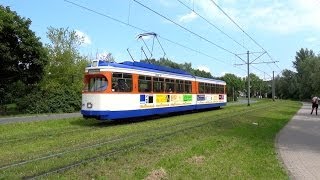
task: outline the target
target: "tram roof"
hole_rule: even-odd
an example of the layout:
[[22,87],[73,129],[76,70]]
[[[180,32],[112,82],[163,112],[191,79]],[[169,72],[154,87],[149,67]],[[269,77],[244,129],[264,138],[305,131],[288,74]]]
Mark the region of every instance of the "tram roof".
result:
[[[193,75],[183,70],[157,65],[141,62],[133,62],[127,61],[120,63],[107,62],[105,61],[99,60],[97,64],[99,67],[106,66],[110,66],[115,67],[132,69],[149,71],[154,72],[158,72],[156,73],[163,72],[167,72],[175,74],[178,74],[186,76],[194,77]],[[96,67],[91,65],[90,65],[87,67]]]
[[[154,72],[158,73],[165,72],[182,75],[184,76],[196,78],[196,79],[206,81],[214,81],[222,83],[226,83],[224,81],[215,79],[207,78],[200,77],[192,75],[192,74],[185,71],[184,70],[176,69],[168,67],[157,65],[141,62],[135,62],[125,61],[121,63],[117,63],[102,61],[104,60],[99,60],[97,64],[99,67],[106,66],[110,66],[115,67],[132,69],[148,71]],[[88,67],[92,67],[94,66],[90,66]]]

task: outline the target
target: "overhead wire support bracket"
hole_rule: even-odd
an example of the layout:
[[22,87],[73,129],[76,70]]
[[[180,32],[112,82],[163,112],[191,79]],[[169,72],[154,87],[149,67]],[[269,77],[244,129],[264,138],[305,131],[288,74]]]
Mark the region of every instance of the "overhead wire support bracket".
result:
[[[138,35],[137,38],[138,39],[142,39],[142,42],[143,40],[145,46],[146,46],[148,50],[151,55],[150,59],[153,55],[154,43],[154,38],[156,38],[158,43],[162,50],[164,55],[163,54],[163,58],[164,58],[166,54],[163,47],[160,42],[158,38],[158,35],[156,33],[152,32],[147,32],[149,33],[143,33]],[[147,37],[148,36],[153,36],[152,50],[150,52],[150,50],[143,38],[143,37]]]
[[[267,53],[264,51],[260,52],[262,51],[258,52],[249,52],[249,54],[256,54]],[[236,54],[239,55],[247,55],[247,53],[239,53],[241,54]]]
[[252,62],[249,64],[267,64],[279,62],[280,61],[273,61],[269,62],[261,61],[263,62],[252,63]]
[[251,64],[258,59],[263,56],[266,52],[267,51],[264,52],[257,57],[252,61],[249,63]]

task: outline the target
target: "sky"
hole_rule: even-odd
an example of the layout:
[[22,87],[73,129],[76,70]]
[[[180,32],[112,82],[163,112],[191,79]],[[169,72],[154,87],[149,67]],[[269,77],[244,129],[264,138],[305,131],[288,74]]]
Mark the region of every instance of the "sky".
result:
[[[50,42],[46,36],[49,27],[60,28],[68,28],[77,32],[84,40],[80,48],[81,54],[86,55],[93,59],[100,58],[111,52],[117,62],[132,61],[127,49],[135,61],[146,58],[141,48],[143,48],[147,57],[157,59],[164,57],[178,63],[192,63],[193,68],[207,71],[216,77],[222,76],[226,73],[231,73],[244,78],[247,74],[247,51],[249,51],[250,71],[265,80],[271,79],[274,70],[275,75],[280,74],[282,70],[287,69],[293,70],[292,63],[297,52],[302,48],[312,49],[318,55],[320,47],[320,0],[203,0],[92,0],[88,1],[84,0],[0,0],[0,5],[9,6],[21,16],[32,20],[30,28],[41,40],[45,44]],[[140,33],[153,32],[157,34],[157,38],[148,35],[142,39],[137,38]]]

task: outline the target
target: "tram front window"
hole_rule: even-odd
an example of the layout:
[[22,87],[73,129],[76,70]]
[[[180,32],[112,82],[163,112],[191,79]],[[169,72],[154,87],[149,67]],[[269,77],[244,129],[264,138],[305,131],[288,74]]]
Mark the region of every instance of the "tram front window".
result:
[[84,90],[86,92],[98,92],[105,91],[107,89],[108,83],[107,79],[104,77],[91,77],[88,82],[86,82]]

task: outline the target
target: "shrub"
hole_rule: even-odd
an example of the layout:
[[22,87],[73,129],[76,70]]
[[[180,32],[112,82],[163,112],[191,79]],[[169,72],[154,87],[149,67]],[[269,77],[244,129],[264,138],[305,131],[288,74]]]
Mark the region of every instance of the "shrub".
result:
[[38,91],[36,90],[22,98],[18,101],[17,105],[20,112],[27,113],[55,113],[72,112],[79,111],[81,106],[81,94],[76,91],[67,88],[63,89],[56,88],[58,89],[52,89],[49,91]]

